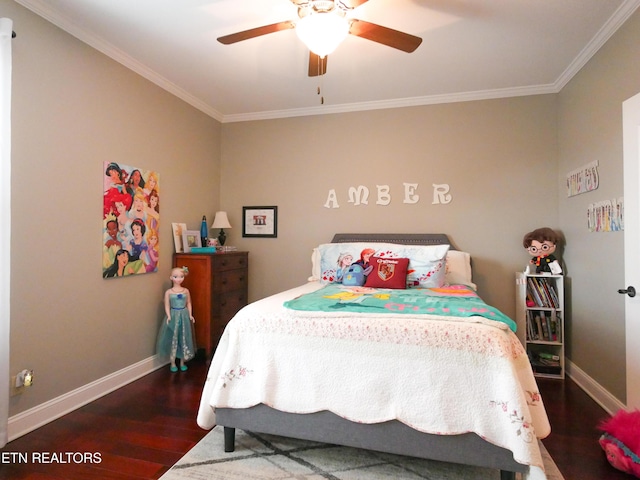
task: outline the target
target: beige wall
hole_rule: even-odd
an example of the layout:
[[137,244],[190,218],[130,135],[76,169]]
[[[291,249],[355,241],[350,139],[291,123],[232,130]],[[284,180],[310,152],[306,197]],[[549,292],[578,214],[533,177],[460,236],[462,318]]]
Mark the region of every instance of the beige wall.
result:
[[[11,398],[10,415],[14,415],[154,355],[157,326],[161,318],[162,291],[170,286],[168,279],[173,249],[171,222],[182,221],[196,228],[203,213],[211,217],[218,207],[220,124],[192,107],[9,0],[0,0],[1,15],[11,17],[18,35],[13,44],[13,101],[11,335],[10,374],[32,367],[36,373],[35,385],[22,395]],[[103,280],[101,274],[101,228],[103,165],[104,161],[116,161],[157,171],[161,174],[161,252],[159,272],[136,277]]]
[[[640,11],[637,11],[567,86],[559,93],[559,200],[560,223],[563,227],[567,240],[566,259],[571,290],[571,315],[567,333],[569,358],[610,392],[624,402],[626,397],[625,372],[625,337],[624,296],[618,294],[616,289],[624,287],[623,232],[607,233],[588,233],[586,223],[586,211],[590,203],[617,198],[623,196],[622,102],[640,91],[640,63],[637,56],[640,43]],[[595,160],[599,162],[600,183],[598,190],[570,198],[565,197],[564,182],[567,173]]]
[[[514,315],[514,275],[516,270],[522,270],[530,258],[520,243],[524,234],[539,226],[557,227],[557,186],[553,180],[557,175],[555,108],[555,97],[550,95],[356,113],[228,124],[223,125],[221,204],[229,213],[232,226],[230,242],[250,251],[251,272],[250,297],[255,299],[305,282],[311,271],[310,255],[313,246],[330,241],[335,232],[420,232],[447,233],[457,248],[472,253],[474,266],[474,278],[483,297],[509,315]],[[241,238],[242,206],[278,205],[278,239]],[[368,205],[355,206],[347,201],[348,188],[366,185],[372,194]],[[450,185],[451,204],[432,204],[433,183]],[[418,183],[418,204],[403,204],[403,183]],[[392,200],[389,206],[376,205],[376,185],[390,185]],[[330,188],[336,190],[339,209],[324,208]]]

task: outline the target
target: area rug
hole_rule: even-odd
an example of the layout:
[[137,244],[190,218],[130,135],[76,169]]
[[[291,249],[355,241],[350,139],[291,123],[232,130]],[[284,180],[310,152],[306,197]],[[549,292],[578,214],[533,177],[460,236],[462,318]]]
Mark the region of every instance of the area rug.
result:
[[[224,453],[223,428],[215,428],[163,476],[161,480],[365,480],[500,480],[499,471],[490,469],[407,457],[333,445],[236,430],[236,452]],[[562,476],[548,453],[541,444],[547,477],[551,480],[563,480]]]

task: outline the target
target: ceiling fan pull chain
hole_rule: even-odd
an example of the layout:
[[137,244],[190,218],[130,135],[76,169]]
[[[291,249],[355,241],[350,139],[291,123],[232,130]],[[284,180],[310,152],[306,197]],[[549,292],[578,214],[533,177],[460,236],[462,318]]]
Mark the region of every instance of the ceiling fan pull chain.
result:
[[[319,77],[319,84],[317,88],[317,95],[320,95],[320,104],[323,105],[324,103],[324,98],[321,92],[322,92],[323,80],[324,75],[320,74],[322,75],[317,76]],[[323,61],[323,59],[318,56],[317,55],[318,72],[320,72],[321,65]]]
[[[321,105],[324,105],[324,96],[322,92],[324,88],[324,77],[326,72],[323,72],[323,74],[319,76],[320,86],[319,84],[318,91],[320,95],[321,93],[321,102],[320,100]],[[319,72],[323,71],[321,69],[325,59],[318,56],[318,72]]]

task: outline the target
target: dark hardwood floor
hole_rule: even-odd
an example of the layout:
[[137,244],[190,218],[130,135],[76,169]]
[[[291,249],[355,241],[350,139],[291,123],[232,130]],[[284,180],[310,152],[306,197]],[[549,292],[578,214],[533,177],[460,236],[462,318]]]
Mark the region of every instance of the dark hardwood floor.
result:
[[[204,359],[196,359],[189,363],[189,371],[172,375],[167,367],[152,373],[63,417],[9,443],[0,453],[0,479],[23,480],[104,480],[157,479],[202,438],[207,432],[198,427],[195,420],[201,390],[208,366]],[[564,381],[539,379],[539,385],[552,427],[552,433],[544,442],[566,480],[629,480],[629,476],[611,468],[598,444],[599,433],[596,426],[607,414],[570,379]],[[80,463],[73,462],[83,457],[70,455],[75,452],[99,455],[100,463],[90,463],[97,458],[91,456]],[[60,459],[68,463],[52,463],[54,453],[63,455]],[[40,455],[40,463],[32,463],[32,454]],[[21,456],[27,458],[28,463],[21,463]]]
[[[1,452],[27,453],[29,463],[0,464],[0,479],[23,480],[104,480],[157,479],[164,473],[203,437],[208,433],[197,426],[195,413],[198,409],[199,397],[208,367],[205,360],[197,358],[188,363],[188,372],[171,373],[168,367],[158,370],[128,385],[7,444]],[[84,452],[100,454],[100,463],[32,463],[31,452]]]
[[566,480],[628,480],[632,477],[611,467],[598,443],[601,432],[596,428],[601,420],[608,418],[608,414],[568,377],[566,380],[538,379],[538,384],[550,421],[552,432],[543,442]]

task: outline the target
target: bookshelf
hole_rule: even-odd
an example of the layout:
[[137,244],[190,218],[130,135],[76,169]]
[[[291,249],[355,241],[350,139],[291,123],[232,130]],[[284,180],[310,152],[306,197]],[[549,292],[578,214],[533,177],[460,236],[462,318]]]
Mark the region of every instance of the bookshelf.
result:
[[516,311],[517,335],[525,347],[535,375],[541,377],[564,379],[565,375],[564,333],[564,277],[560,275],[538,274],[526,274],[519,271],[516,275]]

